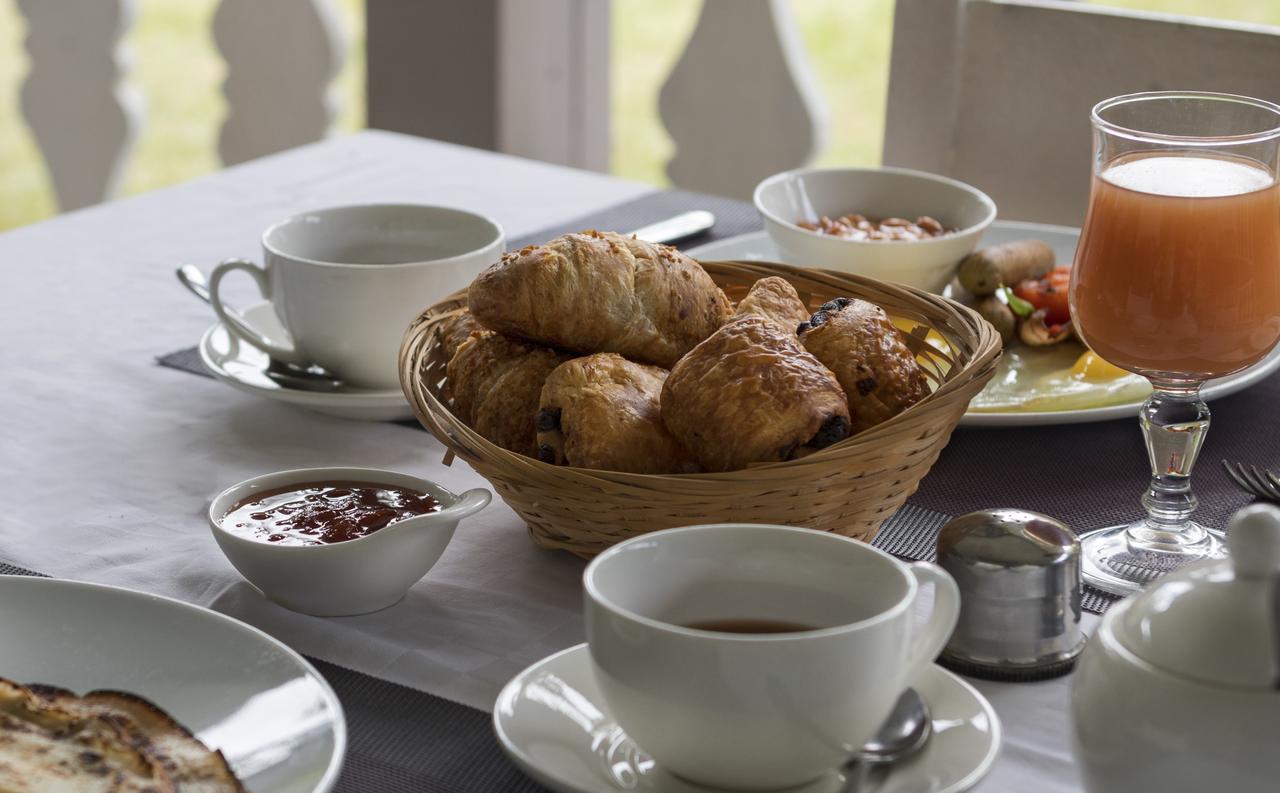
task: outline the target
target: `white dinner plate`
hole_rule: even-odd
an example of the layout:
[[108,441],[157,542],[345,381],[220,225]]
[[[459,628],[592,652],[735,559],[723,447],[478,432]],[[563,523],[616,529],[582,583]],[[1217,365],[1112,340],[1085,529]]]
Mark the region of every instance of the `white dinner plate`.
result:
[[[962,418],[960,426],[1002,427],[1088,423],[1108,420],[1136,418],[1141,400],[1112,405],[1070,410],[1033,412],[1027,411],[969,411]],[[1051,225],[997,220],[987,230],[981,240],[981,245],[994,245],[1019,239],[1034,238],[1043,240],[1053,248],[1060,263],[1073,261],[1079,234],[1078,229]],[[781,261],[779,253],[765,231],[740,235],[706,244],[686,251],[691,257],[708,260],[748,260]],[[1202,388],[1202,396],[1207,401],[1235,393],[1255,384],[1280,368],[1280,345],[1252,368],[1231,376],[1210,381]]]
[[0,577],[0,676],[22,683],[42,683],[83,693],[100,688],[136,693],[164,710],[212,749],[220,750],[250,793],[325,793],[333,788],[345,755],[346,725],[339,701],[327,682],[300,655],[266,634],[224,615],[175,600],[119,588],[65,580],[20,576]]
[[[303,407],[324,414],[357,420],[388,421],[413,418],[414,414],[401,389],[380,390],[345,388],[330,393],[286,388],[264,375],[269,356],[256,348],[241,341],[219,321],[203,335],[198,348],[202,362],[215,378],[243,392]],[[265,301],[253,305],[242,312],[249,324],[273,338],[287,337],[270,303]]]
[[[524,670],[505,686],[495,703],[493,721],[500,744],[517,765],[542,784],[561,793],[606,793],[610,791],[635,791],[639,793],[716,793],[713,789],[689,783],[663,770],[628,738],[612,718],[596,684],[587,644],[581,644],[550,656]],[[915,686],[930,708],[934,733],[924,748],[913,757],[891,766],[887,773],[871,775],[857,793],[958,793],[970,789],[987,774],[997,758],[1001,740],[1001,723],[989,702],[966,682],[934,664]],[[847,785],[844,774],[834,771],[808,785],[792,789],[789,793],[842,793]]]

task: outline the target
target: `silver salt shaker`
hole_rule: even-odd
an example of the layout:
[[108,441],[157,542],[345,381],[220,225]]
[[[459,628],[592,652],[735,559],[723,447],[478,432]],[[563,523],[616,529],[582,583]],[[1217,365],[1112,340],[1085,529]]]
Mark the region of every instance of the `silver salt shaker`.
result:
[[940,532],[937,545],[937,561],[955,580],[961,593],[961,608],[956,630],[938,662],[962,673],[991,679],[1026,681],[1046,679],[1069,672],[1085,643],[1081,630],[1081,576],[1080,545],[1074,533],[1060,521],[1038,513],[1013,509],[991,509],[971,513],[952,520]]

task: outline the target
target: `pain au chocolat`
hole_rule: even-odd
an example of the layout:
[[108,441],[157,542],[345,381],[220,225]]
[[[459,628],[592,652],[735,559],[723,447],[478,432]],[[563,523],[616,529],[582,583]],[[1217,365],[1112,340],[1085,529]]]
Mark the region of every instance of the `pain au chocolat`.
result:
[[805,348],[833,372],[846,394],[855,433],[872,427],[903,411],[929,394],[928,380],[900,331],[881,308],[864,300],[841,297],[825,303],[809,320],[799,326],[799,337]]
[[650,474],[691,473],[700,469],[692,455],[670,434],[661,417],[660,396],[668,372],[660,367],[632,362],[614,353],[600,353],[566,361],[545,379],[537,422],[538,455],[544,462],[577,467]]
[[795,333],[762,316],[750,315],[730,321],[678,362],[665,381],[661,400],[662,418],[675,437],[696,456],[703,467],[710,471],[731,471],[756,463],[782,461],[805,455],[846,438],[850,430],[850,417],[845,395],[834,375],[799,343]]

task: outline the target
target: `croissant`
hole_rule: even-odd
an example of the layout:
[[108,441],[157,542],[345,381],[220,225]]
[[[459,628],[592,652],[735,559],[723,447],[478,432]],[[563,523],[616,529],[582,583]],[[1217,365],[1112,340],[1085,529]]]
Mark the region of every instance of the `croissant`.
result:
[[442,321],[439,326],[439,334],[441,350],[446,361],[451,360],[456,351],[469,337],[473,332],[484,330],[469,311],[464,309]]
[[761,316],[777,323],[786,330],[794,333],[799,324],[809,319],[811,313],[788,280],[775,276],[770,276],[758,280],[753,284],[748,293],[738,304],[735,313],[735,317],[751,315]]
[[505,449],[529,456],[536,455],[534,424],[542,388],[546,378],[567,356],[552,350],[487,331],[480,331],[472,334],[458,349],[447,366],[447,383],[455,414],[487,440]]
[[614,353],[600,353],[567,361],[555,369],[547,378],[543,387],[537,422],[538,456],[545,462],[579,467],[653,474],[696,472],[699,468],[693,457],[669,432],[661,419],[660,398],[667,371],[656,366],[634,363]]
[[834,375],[802,347],[794,333],[787,332],[772,321],[758,316],[747,316],[731,321],[681,359],[666,378],[661,397],[662,418],[672,433],[708,471],[733,471],[752,463],[790,460],[837,442],[849,434],[850,416],[844,393]]
[[818,312],[799,327],[799,336],[805,348],[834,373],[847,397],[855,433],[879,424],[922,399],[930,393],[928,381],[914,354],[906,344],[900,331],[881,308],[866,301],[841,297],[823,304]]
[[468,292],[468,304],[476,319],[487,328],[553,347],[589,353],[614,352],[636,361],[668,367],[718,328],[732,314],[729,301],[698,263],[669,246],[655,245],[614,233],[594,231],[561,236],[541,246],[530,246],[509,254],[475,278]]

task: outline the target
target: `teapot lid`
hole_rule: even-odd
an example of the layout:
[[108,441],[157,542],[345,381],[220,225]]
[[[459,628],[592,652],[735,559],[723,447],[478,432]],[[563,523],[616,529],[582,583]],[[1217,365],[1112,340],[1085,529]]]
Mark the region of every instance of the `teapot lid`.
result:
[[1256,503],[1237,512],[1230,522],[1227,537],[1229,559],[1193,564],[1153,582],[1120,613],[1114,628],[1117,639],[1145,662],[1179,675],[1214,684],[1255,689],[1280,690],[1280,507]]

